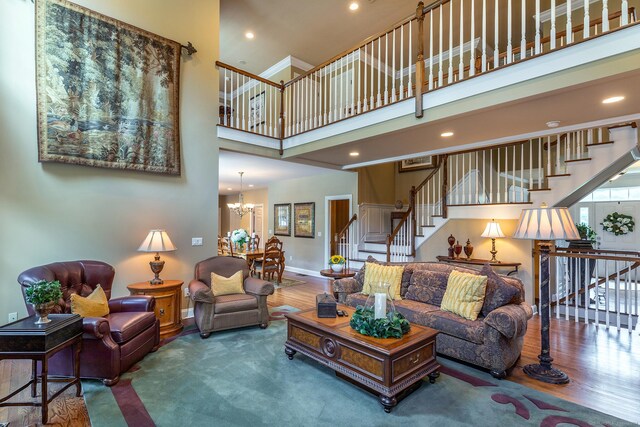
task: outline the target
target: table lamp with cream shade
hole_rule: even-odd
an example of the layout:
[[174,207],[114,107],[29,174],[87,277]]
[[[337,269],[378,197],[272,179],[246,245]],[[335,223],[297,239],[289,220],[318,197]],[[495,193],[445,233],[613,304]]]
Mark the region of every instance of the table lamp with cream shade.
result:
[[138,249],[141,252],[155,252],[154,260],[149,262],[151,269],[155,276],[149,283],[153,285],[160,284],[164,284],[163,280],[158,277],[164,266],[165,262],[160,260],[159,252],[165,252],[174,251],[178,248],[174,246],[165,230],[156,229],[150,231]]
[[492,256],[490,262],[494,262],[498,263],[499,262],[496,258],[497,251],[495,247],[495,238],[502,238],[506,237],[502,231],[499,224],[492,219],[492,221],[488,223],[484,231],[480,237],[491,238],[492,244],[492,248],[490,252]]
[[541,353],[538,357],[540,363],[526,365],[522,370],[529,376],[544,382],[555,384],[569,383],[569,377],[564,372],[552,367],[553,359],[550,355],[549,326],[550,321],[549,304],[550,298],[549,279],[550,265],[549,258],[551,241],[579,239],[579,234],[574,222],[567,208],[557,207],[548,208],[544,202],[540,208],[523,209],[513,237],[519,239],[540,240],[540,295],[541,337]]

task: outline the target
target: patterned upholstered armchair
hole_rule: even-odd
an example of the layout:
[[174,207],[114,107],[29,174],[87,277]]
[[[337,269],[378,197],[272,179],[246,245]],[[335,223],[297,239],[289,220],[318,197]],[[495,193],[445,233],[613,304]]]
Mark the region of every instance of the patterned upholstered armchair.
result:
[[[53,263],[32,268],[21,273],[18,278],[24,296],[26,288],[39,280],[60,281],[63,297],[55,308],[53,313],[71,313],[71,295],[88,296],[99,284],[109,300],[109,314],[103,317],[83,317],[83,339],[80,360],[80,377],[100,379],[105,385],[112,386],[118,382],[120,374],[126,371],[148,353],[156,350],[159,345],[159,322],[154,315],[155,299],[149,296],[129,296],[111,299],[111,290],[115,272],[111,265],[98,261],[73,261]],[[55,375],[71,375],[70,356],[72,349],[68,348],[60,351],[50,359],[49,373]],[[27,309],[30,315],[36,314],[31,304],[27,304]]]
[[[202,338],[208,338],[213,331],[256,325],[264,328],[268,327],[269,317],[267,305],[267,296],[273,294],[274,290],[273,284],[269,282],[255,278],[249,276],[249,268],[245,259],[229,256],[217,256],[198,262],[195,267],[194,278],[189,285],[190,296],[194,304],[194,317]],[[211,287],[211,273],[226,277],[230,277],[238,271],[242,271],[244,293],[214,296]]]

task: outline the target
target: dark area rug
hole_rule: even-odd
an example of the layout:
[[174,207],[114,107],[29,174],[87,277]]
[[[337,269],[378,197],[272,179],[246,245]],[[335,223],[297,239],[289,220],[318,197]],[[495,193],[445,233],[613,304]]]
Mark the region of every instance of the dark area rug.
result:
[[271,281],[276,289],[281,288],[283,288],[295,286],[306,283],[305,281],[292,279],[291,278],[283,277],[281,282],[279,283],[278,284],[277,279]]
[[[633,424],[528,388],[512,382],[493,379],[488,373],[445,359],[438,359],[443,366],[442,373],[435,384],[424,383],[422,387],[406,398],[389,414],[384,413],[376,397],[336,377],[333,371],[300,354],[290,361],[285,355],[286,321],[275,319],[265,331],[255,327],[218,332],[204,341],[191,329],[175,339],[167,342],[156,352],[148,355],[135,369],[123,375],[119,384],[111,389],[96,381],[83,381],[84,396],[93,426],[216,426],[300,425],[311,426],[387,426],[392,425],[415,426],[509,426],[524,425],[547,426],[629,426]],[[287,311],[296,311],[293,307],[283,306],[271,310],[273,319],[282,318]]]

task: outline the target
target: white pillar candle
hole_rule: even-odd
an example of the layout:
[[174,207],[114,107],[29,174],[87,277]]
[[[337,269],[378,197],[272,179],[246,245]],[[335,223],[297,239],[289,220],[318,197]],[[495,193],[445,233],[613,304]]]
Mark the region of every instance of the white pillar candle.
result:
[[374,318],[377,319],[386,317],[386,293],[375,293],[374,314]]

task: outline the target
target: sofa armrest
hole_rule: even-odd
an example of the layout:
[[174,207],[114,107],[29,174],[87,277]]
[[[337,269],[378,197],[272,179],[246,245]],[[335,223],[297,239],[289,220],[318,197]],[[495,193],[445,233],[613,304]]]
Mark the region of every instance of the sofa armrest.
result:
[[274,287],[272,283],[267,281],[251,277],[248,277],[244,282],[244,289],[246,293],[258,296],[263,296],[272,295],[274,292]]
[[362,290],[362,286],[354,278],[351,277],[339,279],[334,281],[332,286],[335,293],[341,293],[350,294],[359,292]]
[[533,313],[529,304],[524,302],[520,304],[508,304],[491,311],[484,320],[485,324],[495,329],[508,339],[523,336],[527,329],[527,321],[532,317]]
[[198,280],[193,279],[188,285],[191,300],[195,302],[199,302],[213,304],[214,300],[213,294],[210,288],[204,283]]
[[154,296],[140,295],[130,296],[116,298],[109,300],[109,312],[153,312],[155,308],[155,300]]
[[84,317],[83,320],[83,339],[101,339],[106,336],[110,336],[110,326],[108,321],[106,318],[98,317]]

